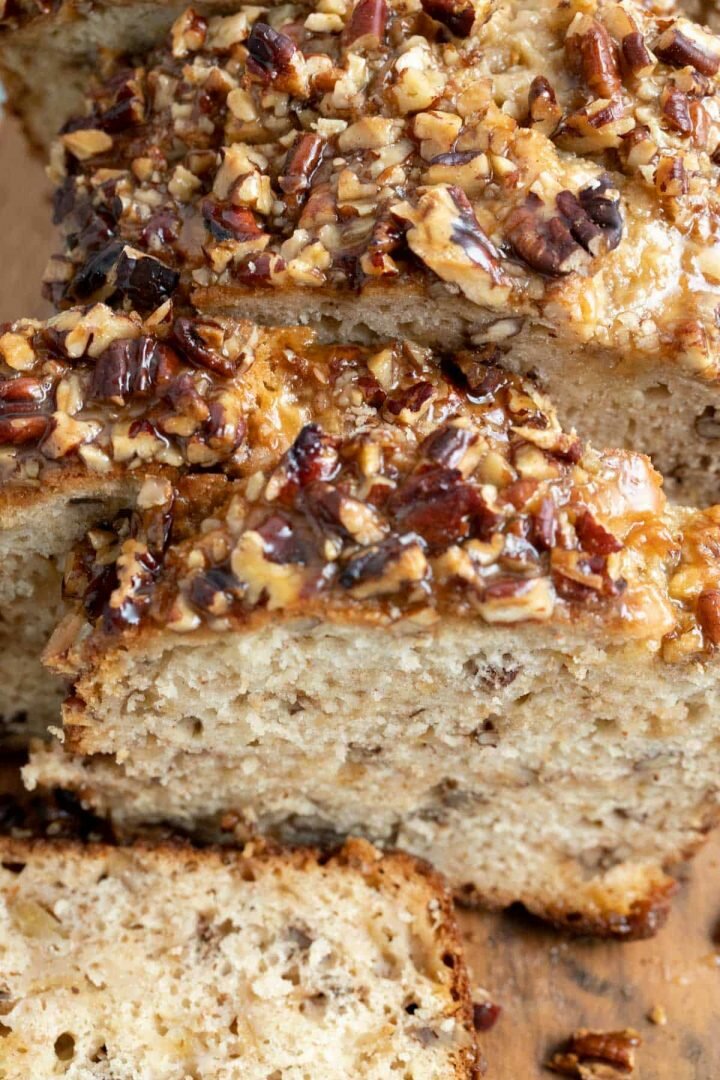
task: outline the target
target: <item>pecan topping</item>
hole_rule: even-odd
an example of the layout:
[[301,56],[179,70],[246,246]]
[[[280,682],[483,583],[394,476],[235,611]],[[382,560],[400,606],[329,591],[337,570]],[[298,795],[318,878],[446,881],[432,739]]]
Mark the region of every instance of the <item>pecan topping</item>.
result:
[[264,235],[252,211],[246,207],[235,206],[230,203],[219,202],[208,198],[203,201],[201,209],[203,218],[207,228],[214,239],[220,242],[230,239],[242,242],[257,240]]
[[635,1050],[641,1043],[639,1035],[632,1029],[613,1032],[600,1032],[581,1029],[571,1036],[564,1051],[556,1053],[547,1065],[553,1071],[569,1076],[581,1078],[592,1075],[585,1069],[593,1064],[606,1065],[624,1074],[632,1073],[635,1065]]
[[579,515],[575,522],[576,533],[583,549],[593,554],[600,555],[606,555],[622,550],[622,544],[607,530],[600,524],[590,511],[585,510]]
[[443,25],[456,37],[465,38],[469,36],[472,31],[476,15],[472,0],[421,0],[422,7],[426,14]]
[[621,44],[623,63],[627,72],[636,77],[640,77],[651,72],[654,66],[654,60],[646,45],[644,36],[638,31],[633,31],[623,37]]
[[48,418],[43,416],[32,416],[8,418],[0,416],[0,445],[22,445],[39,441],[45,433],[48,423]]
[[248,68],[253,74],[266,77],[272,77],[287,72],[290,67],[290,63],[297,51],[297,47],[290,37],[274,29],[266,23],[258,22],[254,25],[246,43],[249,55]]
[[693,130],[693,121],[690,110],[690,100],[686,94],[673,87],[666,87],[661,96],[661,108],[669,124],[683,135],[691,134]]
[[144,312],[155,309],[173,294],[179,282],[179,272],[169,267],[154,257],[124,248],[120,255],[115,268],[115,288],[137,309]]
[[533,80],[528,91],[528,103],[530,120],[533,126],[547,135],[551,135],[557,127],[562,116],[562,112],[551,84],[544,76],[538,75]]
[[707,641],[714,646],[720,645],[720,590],[714,589],[703,591],[697,599],[696,613],[699,624]]
[[507,239],[517,255],[533,269],[547,275],[560,275],[569,273],[582,263],[583,251],[573,236],[567,223],[561,216],[554,216],[544,220],[541,216],[542,200],[532,193],[526,200],[524,205],[516,209],[509,217],[507,223]]
[[339,579],[340,586],[358,599],[397,592],[408,585],[422,580],[427,570],[427,562],[424,554],[418,543],[411,538],[397,538],[393,537],[351,559],[344,567]]
[[708,35],[704,34],[691,37],[676,27],[671,27],[662,34],[656,43],[654,51],[659,58],[671,66],[677,68],[691,66],[704,75],[715,76],[720,68],[720,54],[713,39]]
[[384,41],[388,12],[386,0],[358,0],[352,11],[343,33],[343,43],[348,48],[364,49],[369,51],[378,48]]
[[283,172],[278,179],[278,185],[285,194],[289,205],[294,209],[298,208],[305,200],[310,189],[313,177],[322,159],[324,142],[319,136],[308,133],[299,134],[288,153]]
[[581,16],[576,18],[571,25],[566,42],[566,47],[569,60],[581,74],[588,87],[596,96],[611,99],[620,91],[621,84],[618,60],[615,45],[603,24],[588,16]]
[[216,348],[212,347],[208,342],[217,340],[219,325],[209,320],[195,320],[185,317],[178,317],[173,324],[173,335],[181,349],[190,362],[223,376],[231,376],[237,367],[231,359]]
[[449,186],[448,191],[460,215],[453,225],[452,238],[464,251],[471,261],[486,271],[494,283],[501,284],[506,280],[500,266],[498,252],[481,227],[469,200],[461,188],[454,186]]
[[97,358],[89,388],[89,398],[100,401],[112,401],[122,404],[127,396],[145,397],[168,384],[180,367],[179,357],[169,345],[145,336],[134,340],[115,341]]
[[487,539],[498,519],[484,502],[477,488],[464,482],[461,472],[456,469],[436,468],[410,479],[391,496],[386,505],[387,512],[392,515],[398,528],[404,532],[418,534],[424,539],[432,552],[444,550],[448,545],[472,535]]

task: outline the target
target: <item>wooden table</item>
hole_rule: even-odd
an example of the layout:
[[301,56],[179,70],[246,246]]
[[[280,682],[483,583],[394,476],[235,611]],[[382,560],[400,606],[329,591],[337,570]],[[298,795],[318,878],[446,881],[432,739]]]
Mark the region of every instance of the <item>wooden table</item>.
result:
[[[474,978],[503,1009],[495,1028],[480,1036],[491,1080],[550,1080],[552,1074],[541,1068],[545,1058],[573,1029],[582,1026],[606,1029],[636,1027],[643,1039],[634,1080],[720,1080],[720,941],[712,942],[720,926],[720,837],[712,841],[696,862],[690,883],[682,888],[668,925],[655,940],[621,945],[569,940],[520,915],[460,914]],[[39,281],[52,245],[48,186],[40,162],[26,157],[20,137],[12,122],[3,123],[0,134],[0,320],[46,313],[47,307],[40,299]],[[653,1025],[646,1017],[656,1004],[667,1012],[667,1026]]]

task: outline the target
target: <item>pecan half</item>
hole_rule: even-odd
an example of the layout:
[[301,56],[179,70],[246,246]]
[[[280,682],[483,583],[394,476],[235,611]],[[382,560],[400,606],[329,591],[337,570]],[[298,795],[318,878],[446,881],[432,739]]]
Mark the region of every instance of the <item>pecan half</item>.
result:
[[145,397],[169,384],[180,369],[180,360],[176,352],[168,345],[149,337],[145,336],[137,339],[114,341],[96,360],[89,387],[89,399],[99,401],[113,401],[121,405],[128,396]]
[[48,417],[43,416],[9,417],[11,418],[0,417],[0,445],[22,445],[37,442],[44,436],[48,423]]
[[567,222],[558,215],[543,219],[541,215],[543,204],[538,196],[531,192],[522,206],[514,210],[507,219],[506,232],[507,240],[517,255],[534,270],[552,276],[564,275],[578,268],[585,258],[585,253],[572,234]]
[[471,0],[421,0],[422,7],[426,14],[447,28],[455,37],[464,38],[470,36],[475,20],[476,14],[474,6]]
[[571,1036],[564,1050],[556,1053],[546,1066],[557,1073],[582,1079],[590,1074],[584,1067],[595,1063],[607,1065],[622,1073],[629,1074],[634,1070],[635,1060],[635,1049],[642,1043],[637,1031],[630,1029],[612,1032],[602,1032],[580,1029]]
[[642,76],[651,72],[655,63],[653,56],[648,49],[643,35],[638,31],[633,31],[623,37],[621,44],[623,66],[628,73],[636,77]]
[[378,49],[384,40],[388,16],[388,10],[386,0],[358,0],[352,11],[343,31],[343,44],[348,48],[352,47],[369,50]]

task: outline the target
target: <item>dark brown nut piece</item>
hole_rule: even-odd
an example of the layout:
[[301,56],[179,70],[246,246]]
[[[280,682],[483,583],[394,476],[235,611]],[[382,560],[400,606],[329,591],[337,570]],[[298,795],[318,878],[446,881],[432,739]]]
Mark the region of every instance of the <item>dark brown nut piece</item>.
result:
[[369,51],[379,48],[384,41],[388,12],[386,0],[358,0],[352,11],[343,33],[343,43],[346,48],[364,49]]
[[304,202],[309,192],[314,174],[321,162],[325,143],[320,136],[309,133],[298,133],[294,143],[288,152],[282,174],[278,179],[278,185],[285,194],[287,203],[293,210],[297,210]]
[[48,423],[48,418],[44,416],[28,416],[11,418],[0,417],[0,445],[22,445],[37,442],[44,436]]
[[291,564],[305,565],[309,560],[309,552],[308,547],[297,534],[291,521],[283,515],[275,514],[268,518],[257,530],[263,541],[264,555],[269,561],[280,565]]
[[115,341],[97,358],[89,386],[89,399],[100,401],[112,401],[122,405],[127,397],[146,397],[156,391],[162,391],[178,373],[180,366],[180,358],[172,347],[153,338],[144,336],[137,339]]
[[246,207],[237,207],[230,203],[220,202],[210,199],[203,199],[201,210],[206,227],[214,239],[220,242],[230,239],[240,242],[247,242],[257,240],[265,235],[251,210]]
[[607,1065],[621,1073],[628,1074],[633,1072],[635,1064],[635,1050],[641,1043],[640,1037],[636,1031],[629,1029],[613,1032],[600,1032],[580,1029],[571,1036],[565,1049],[555,1054],[547,1064],[548,1069],[567,1076],[576,1077],[580,1080],[591,1075],[585,1067],[594,1063]]
[[291,505],[299,491],[312,483],[319,481],[327,482],[333,479],[339,469],[338,440],[324,432],[317,424],[308,424],[301,430],[292,446],[285,453],[279,466],[269,480],[266,490],[266,499],[278,499],[287,505]]
[[395,593],[408,586],[422,580],[427,572],[427,560],[418,541],[411,537],[391,538],[364,551],[350,560],[343,569],[339,579],[340,585],[358,599]]
[[297,51],[297,47],[290,37],[274,29],[266,23],[256,21],[247,40],[246,45],[249,54],[248,69],[254,75],[270,78],[289,71],[291,62]]
[[76,301],[85,301],[91,299],[94,295],[107,286],[109,277],[117,262],[123,249],[123,245],[118,242],[113,242],[90,256],[74,275],[64,292],[64,296],[68,299]]
[[533,127],[550,136],[556,129],[562,116],[562,111],[557,101],[555,92],[548,80],[544,76],[538,75],[533,80],[529,88],[528,97],[529,117]]
[[145,255],[126,247],[120,255],[115,272],[115,288],[140,311],[152,311],[174,294],[180,279],[180,274],[153,256]]
[[417,419],[417,415],[421,414],[434,396],[434,389],[433,384],[427,381],[420,381],[412,385],[399,390],[386,400],[385,407],[387,413],[394,417],[411,422]]
[[488,540],[498,521],[498,515],[487,506],[478,488],[466,482],[459,470],[438,467],[410,478],[390,496],[386,504],[386,511],[393,518],[396,528],[405,533],[413,533],[422,537],[433,554],[441,552],[454,543],[472,536]]
[[460,466],[469,447],[477,442],[478,434],[471,429],[461,427],[456,424],[450,424],[439,429],[426,438],[420,447],[420,451],[424,457],[447,469],[455,469]]
[[105,86],[102,107],[93,118],[92,126],[111,134],[119,133],[132,126],[141,124],[145,119],[145,103],[141,69],[125,69],[116,73]]
[[465,38],[469,36],[474,24],[476,15],[474,6],[471,0],[421,0],[422,7],[426,14],[443,25],[456,37]]
[[211,320],[203,320],[178,317],[173,324],[173,336],[181,351],[194,366],[205,368],[219,375],[228,377],[236,371],[236,363],[212,345],[222,335],[221,328]]
[[579,267],[586,259],[586,252],[575,240],[566,221],[561,216],[541,217],[543,205],[539,197],[531,193],[522,205],[509,215],[506,227],[507,240],[517,255],[533,269],[541,273],[553,276],[568,274]]
[[21,415],[38,411],[42,406],[47,397],[48,389],[47,385],[37,379],[27,376],[23,376],[0,381],[0,417],[12,415]]
[[686,195],[689,189],[689,182],[682,158],[678,156],[664,156],[659,159],[655,172],[655,187],[660,197],[666,199],[674,199]]
[[670,66],[677,68],[691,66],[704,75],[713,76],[720,70],[720,42],[715,38],[697,29],[692,38],[676,27],[671,27],[660,36],[655,45],[654,51],[659,58]]
[[720,590],[713,589],[702,592],[697,600],[696,615],[706,641],[715,646],[720,645]]
[[621,43],[623,67],[628,73],[637,78],[649,74],[655,66],[655,61],[648,49],[643,35],[638,30],[624,36]]
[[500,1016],[503,1008],[498,1004],[488,1001],[484,1002],[477,1002],[473,1004],[473,1025],[476,1031],[481,1032],[486,1032],[493,1028]]
[[623,230],[623,220],[619,207],[619,199],[608,194],[610,187],[609,181],[603,177],[597,184],[586,187],[578,193],[577,199],[569,192],[561,192],[557,197],[558,208],[567,220],[574,239],[587,251],[594,256],[616,248],[621,241]]
[[575,522],[575,531],[582,547],[585,551],[598,555],[607,555],[622,550],[622,543],[599,522],[590,511],[585,510],[579,514]]
[[663,114],[672,128],[684,135],[688,135],[692,133],[694,125],[690,109],[690,100],[686,94],[672,86],[666,86],[662,92],[660,101]]
[[621,85],[620,72],[615,44],[604,25],[597,20],[587,16],[578,16],[571,25],[571,31],[566,40],[566,51],[571,64],[582,76],[586,84],[596,97],[610,99],[620,92]]
[[531,516],[531,525],[529,538],[537,549],[543,551],[551,551],[555,545],[558,525],[557,508],[552,498],[546,496],[542,498],[538,508]]

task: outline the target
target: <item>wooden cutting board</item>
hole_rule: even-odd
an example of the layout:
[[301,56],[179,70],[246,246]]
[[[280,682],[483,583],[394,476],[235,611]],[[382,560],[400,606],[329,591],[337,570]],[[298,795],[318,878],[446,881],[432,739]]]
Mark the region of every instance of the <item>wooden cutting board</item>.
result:
[[[712,841],[695,863],[691,881],[681,889],[667,927],[653,941],[624,944],[572,941],[519,914],[500,915],[460,913],[474,979],[503,1008],[499,1020],[481,1039],[490,1080],[551,1080],[541,1064],[575,1027],[611,1030],[633,1026],[643,1037],[634,1080],[720,1080],[720,837]],[[40,278],[52,246],[49,193],[41,162],[27,156],[15,124],[5,120],[0,127],[0,321],[49,311],[40,298]],[[661,1006],[667,1014],[666,1026],[653,1025],[647,1017],[653,1006]]]

